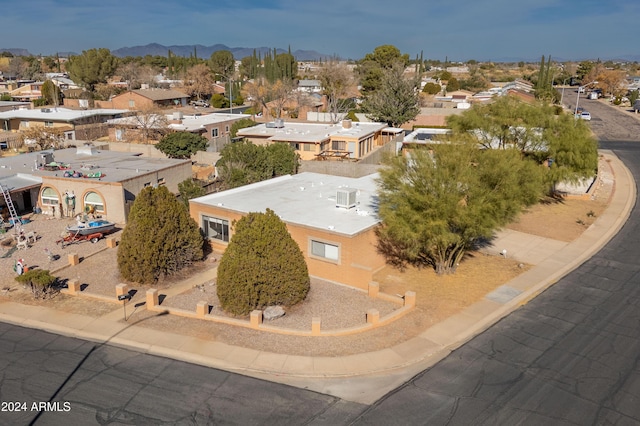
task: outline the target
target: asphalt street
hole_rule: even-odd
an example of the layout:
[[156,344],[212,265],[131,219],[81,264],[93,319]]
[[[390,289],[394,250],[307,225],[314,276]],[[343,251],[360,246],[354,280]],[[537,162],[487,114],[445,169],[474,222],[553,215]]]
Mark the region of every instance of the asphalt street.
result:
[[[640,209],[636,203],[625,226],[600,252],[539,296],[457,350],[430,369],[420,374],[373,405],[356,420],[354,424],[505,425],[567,425],[640,424],[640,261]],[[638,187],[640,174],[640,121],[593,100],[590,109],[600,122],[593,129],[601,140],[600,148],[613,150],[631,171]],[[623,135],[623,140],[614,142],[606,135]]]
[[335,425],[348,423],[367,407],[334,397],[274,383],[103,344],[61,336],[37,330],[0,323],[0,363],[2,367],[0,381],[0,425],[158,425],[208,425],[212,424],[263,425]]

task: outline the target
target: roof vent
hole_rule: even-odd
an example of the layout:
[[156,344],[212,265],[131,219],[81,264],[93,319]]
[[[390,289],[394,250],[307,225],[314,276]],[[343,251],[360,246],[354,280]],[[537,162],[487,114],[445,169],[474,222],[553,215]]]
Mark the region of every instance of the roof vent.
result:
[[282,119],[277,119],[272,122],[268,122],[264,125],[268,128],[284,128],[284,120]]
[[356,206],[356,202],[357,190],[353,188],[346,188],[342,189],[338,189],[336,195],[336,207],[341,208],[350,209]]
[[44,108],[40,110],[42,111],[41,112],[45,113],[49,113],[53,111],[49,108]]

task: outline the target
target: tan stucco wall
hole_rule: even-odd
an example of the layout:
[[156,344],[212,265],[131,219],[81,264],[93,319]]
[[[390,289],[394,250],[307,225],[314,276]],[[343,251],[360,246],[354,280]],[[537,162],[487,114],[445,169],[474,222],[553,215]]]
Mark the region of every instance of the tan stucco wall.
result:
[[[376,238],[374,229],[370,229],[355,236],[351,237],[314,228],[310,228],[292,224],[286,224],[292,237],[298,244],[305,258],[310,275],[366,290],[373,279],[373,274],[382,268],[385,263],[384,258],[378,254],[376,247]],[[205,215],[222,219],[228,220],[231,228],[232,221],[242,218],[242,214],[234,212],[215,206],[207,206],[193,202],[190,202],[190,216],[202,227],[202,216]],[[336,262],[311,256],[311,239],[340,246],[340,259]],[[222,253],[226,250],[227,244],[210,239],[211,248],[218,253]],[[233,235],[233,230],[230,228],[230,239]]]

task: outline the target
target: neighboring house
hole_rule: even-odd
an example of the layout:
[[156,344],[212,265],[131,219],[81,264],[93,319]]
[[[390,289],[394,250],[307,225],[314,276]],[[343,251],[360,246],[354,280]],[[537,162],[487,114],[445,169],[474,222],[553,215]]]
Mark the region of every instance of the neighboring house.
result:
[[452,133],[450,129],[434,128],[418,128],[406,135],[405,134],[403,141],[399,145],[399,151],[405,152],[419,146],[429,145],[437,142],[433,140],[439,136]]
[[320,160],[333,158],[358,160],[362,158],[395,137],[398,129],[389,128],[386,123],[363,123],[344,120],[339,124],[288,122],[281,120],[276,121],[238,130],[238,136],[243,137],[258,145],[268,145],[274,143],[285,143],[290,145],[303,160]]
[[[144,120],[144,124],[151,125],[157,130],[163,130],[185,131],[201,135],[211,142],[222,140],[226,142],[230,141],[230,129],[234,122],[244,118],[249,118],[252,116],[245,114],[214,113],[203,115],[198,114],[188,115],[180,111],[176,111],[171,114],[164,116],[153,114],[153,117],[148,117]],[[114,142],[127,141],[132,142],[140,139],[140,130],[143,126],[143,123],[139,117],[132,116],[110,120],[107,122],[109,126],[109,140]]]
[[519,99],[524,102],[531,104],[535,103],[536,101],[535,95],[533,93],[517,89],[518,88],[509,88],[506,93],[506,95],[515,97]]
[[0,112],[16,110],[32,109],[32,103],[30,102],[5,101],[4,101],[0,101]]
[[5,93],[9,93],[18,87],[17,82],[14,80],[0,80],[0,93],[4,94]]
[[[140,89],[129,91],[113,97],[110,102],[112,108],[134,110],[141,110],[157,108],[174,107],[183,107],[187,105],[189,96],[179,91],[167,89]],[[99,104],[104,105],[104,103]]]
[[[126,153],[101,150],[91,146],[51,151],[41,151],[0,158],[0,184],[10,190],[12,200],[18,213],[31,212],[36,205],[40,207],[43,213],[54,217],[69,216],[90,209],[117,223],[125,223],[131,205],[140,191],[147,186],[166,185],[171,192],[178,193],[178,184],[192,176],[191,160],[162,159],[141,157],[136,153]],[[75,207],[67,204],[69,198],[66,194],[75,194]],[[0,199],[0,205],[4,205],[4,199]]]
[[58,76],[54,77],[50,79],[60,90],[79,89],[81,88],[72,80],[66,77]]
[[119,117],[128,112],[127,110],[104,109],[84,110],[74,110],[58,107],[60,108],[48,108],[25,110],[16,110],[0,112],[0,129],[7,131],[18,132],[35,126],[39,126],[64,129],[66,139],[77,139],[75,132],[77,126],[92,124],[103,123],[112,118]]
[[303,92],[310,93],[321,93],[323,90],[322,83],[318,80],[299,80],[297,90]]
[[290,118],[295,119],[306,116],[310,112],[317,112],[320,110],[326,109],[326,97],[316,94],[310,94],[304,93],[300,97],[296,97],[286,100],[283,104],[279,101],[272,101],[266,104],[266,109],[262,107],[262,114],[266,117],[277,117],[277,110],[281,108],[280,115],[281,118]]
[[29,82],[19,86],[19,87],[9,92],[12,99],[18,101],[30,101],[42,98],[42,94],[41,89],[44,82]]
[[439,108],[425,107],[421,108],[419,113],[414,120],[408,122],[403,124],[402,128],[406,130],[411,131],[416,128],[423,127],[430,127],[434,126],[439,127],[443,127],[447,125],[447,117],[454,115],[458,115],[464,113],[463,109],[454,108],[454,106],[461,105],[462,102],[456,104],[449,102],[450,107],[444,108],[446,107]]
[[189,201],[191,216],[201,227],[213,250],[220,253],[224,252],[233,235],[232,223],[250,212],[263,212],[268,208],[274,211],[285,223],[289,232],[302,251],[311,276],[317,277],[366,290],[375,273],[385,266],[385,259],[378,252],[375,230],[380,221],[377,215],[377,173],[360,178],[349,178],[313,173],[302,173],[295,175],[288,175],[193,199]]
[[196,114],[192,115],[185,115],[181,113],[175,113],[170,117],[170,122],[169,127],[174,130],[179,131],[186,131],[199,134],[211,142],[223,139],[229,140],[231,127],[235,122],[245,118],[251,118],[251,115],[247,114],[214,113],[203,115]]

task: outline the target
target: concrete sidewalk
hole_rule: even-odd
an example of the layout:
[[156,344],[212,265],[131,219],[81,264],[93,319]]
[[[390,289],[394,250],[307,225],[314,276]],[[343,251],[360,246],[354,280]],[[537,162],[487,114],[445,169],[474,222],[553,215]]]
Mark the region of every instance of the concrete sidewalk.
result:
[[[419,336],[384,350],[340,357],[295,356],[271,353],[137,326],[136,322],[124,323],[121,309],[97,319],[70,313],[60,312],[46,307],[22,305],[10,302],[0,303],[0,321],[139,350],[147,353],[163,356],[313,390],[356,402],[370,404],[423,370],[433,365],[461,345],[541,292],[596,253],[619,231],[628,217],[635,202],[636,188],[631,174],[617,157],[608,151],[600,151],[610,162],[616,180],[609,207],[577,240],[567,243],[511,231],[501,232],[493,243],[495,250],[507,249],[508,255],[536,266],[489,294],[481,301],[423,332]],[[209,271],[202,277],[193,277],[182,285],[185,289],[213,277]]]

